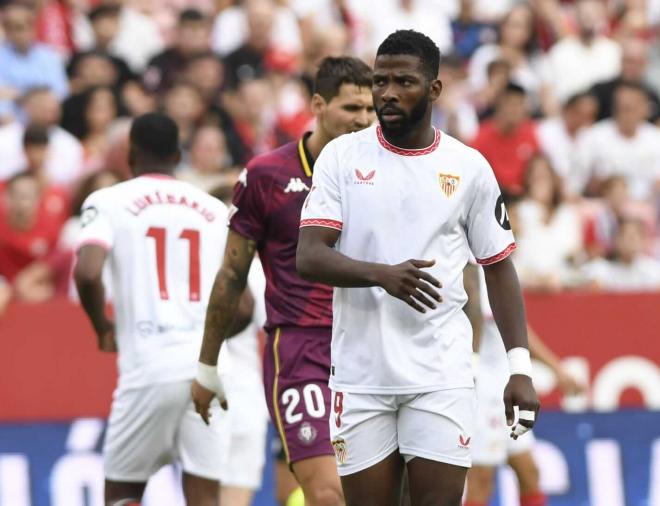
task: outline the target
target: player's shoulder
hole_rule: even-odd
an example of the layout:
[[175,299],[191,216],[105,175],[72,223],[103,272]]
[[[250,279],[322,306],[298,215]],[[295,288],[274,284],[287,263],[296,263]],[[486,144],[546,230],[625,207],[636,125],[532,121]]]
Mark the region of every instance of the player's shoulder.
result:
[[376,147],[378,143],[376,132],[376,123],[371,126],[359,131],[341,135],[330,141],[322,150],[321,156],[327,156],[334,155],[339,159],[360,152],[364,155],[363,148]]

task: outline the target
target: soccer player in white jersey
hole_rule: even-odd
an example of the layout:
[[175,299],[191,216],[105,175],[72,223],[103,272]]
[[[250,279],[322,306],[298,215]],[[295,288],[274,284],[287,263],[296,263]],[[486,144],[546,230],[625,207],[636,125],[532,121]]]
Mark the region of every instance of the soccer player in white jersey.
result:
[[[509,253],[516,247],[491,167],[479,153],[431,126],[431,107],[443,88],[438,78],[439,50],[427,36],[411,30],[393,32],[379,47],[375,63],[372,94],[380,125],[340,137],[326,145],[318,160],[309,197],[303,207],[296,265],[302,277],[335,286],[330,386],[333,391],[331,435],[347,506],[397,505],[403,466],[407,467],[412,505],[459,506],[470,461],[470,445],[476,411],[473,374],[471,364],[472,332],[462,308],[466,300],[462,274],[471,250],[485,271],[493,313],[508,352],[511,375],[504,394],[505,415],[515,438],[533,426],[539,405],[532,383],[523,301]],[[519,407],[519,420],[514,422],[514,405]]]
[[[219,406],[215,407],[215,415],[209,427],[197,415],[190,399],[191,382],[195,375],[207,304],[212,282],[219,267],[226,240],[227,207],[218,200],[189,184],[175,180],[171,175],[179,160],[177,125],[163,114],[146,114],[136,119],[131,127],[129,163],[136,178],[92,193],[84,203],[77,264],[74,275],[82,305],[92,323],[101,351],[118,351],[119,381],[114,395],[104,447],[105,505],[112,506],[140,500],[149,477],[165,464],[178,459],[183,469],[183,488],[188,506],[217,506],[220,474],[226,453]],[[112,269],[116,324],[107,317],[104,308],[104,289],[101,277],[106,259]],[[252,314],[253,301],[248,291],[235,320],[235,332],[247,325]]]

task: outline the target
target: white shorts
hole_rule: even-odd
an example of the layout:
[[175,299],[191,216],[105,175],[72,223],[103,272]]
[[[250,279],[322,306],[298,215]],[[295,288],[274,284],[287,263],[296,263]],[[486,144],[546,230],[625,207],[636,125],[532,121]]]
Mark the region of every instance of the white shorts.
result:
[[398,449],[407,462],[417,457],[469,468],[471,464],[471,444],[476,408],[475,389],[461,388],[417,394],[382,395],[333,392],[333,411],[330,417],[330,429],[332,445],[335,451],[339,476],[344,476],[359,472],[376,464]]
[[257,490],[261,488],[266,455],[266,444],[268,424],[268,413],[264,396],[263,385],[259,379],[259,383],[249,382],[241,383],[229,377],[225,382],[227,388],[230,442],[229,454],[223,465],[221,476],[222,486],[236,487]]
[[227,456],[228,436],[226,415],[214,399],[211,409],[212,416],[210,426],[205,425],[200,416],[195,412],[190,393],[191,381],[184,381],[115,392],[104,445],[104,466],[106,479],[124,482],[145,482],[163,466],[174,461],[179,461],[184,471],[193,475],[213,480],[220,479],[223,460]]

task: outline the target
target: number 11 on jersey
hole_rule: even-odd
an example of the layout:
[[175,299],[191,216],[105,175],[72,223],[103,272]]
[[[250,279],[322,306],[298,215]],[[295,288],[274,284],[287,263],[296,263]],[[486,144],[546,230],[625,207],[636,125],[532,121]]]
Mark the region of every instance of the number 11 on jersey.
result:
[[[200,235],[198,230],[190,229],[184,229],[178,237],[189,242],[189,300],[195,302],[200,301]],[[146,236],[154,239],[156,250],[156,258],[159,292],[161,300],[169,300],[169,294],[167,284],[165,265],[166,265],[166,229],[162,227],[150,227],[147,231]]]

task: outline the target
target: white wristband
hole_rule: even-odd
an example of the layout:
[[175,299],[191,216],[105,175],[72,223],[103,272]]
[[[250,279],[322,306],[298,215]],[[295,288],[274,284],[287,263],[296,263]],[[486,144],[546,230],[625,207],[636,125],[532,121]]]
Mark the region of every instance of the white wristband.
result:
[[518,374],[525,375],[531,378],[532,374],[532,367],[529,350],[526,348],[521,347],[511,348],[507,353],[509,363],[510,375]]
[[213,366],[198,362],[198,369],[196,378],[198,383],[204,387],[215,392],[217,387],[218,381],[218,375],[217,366]]

